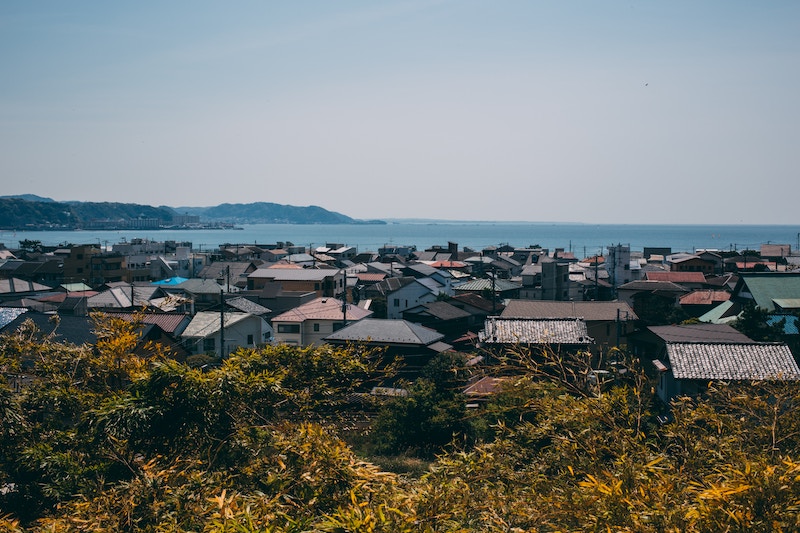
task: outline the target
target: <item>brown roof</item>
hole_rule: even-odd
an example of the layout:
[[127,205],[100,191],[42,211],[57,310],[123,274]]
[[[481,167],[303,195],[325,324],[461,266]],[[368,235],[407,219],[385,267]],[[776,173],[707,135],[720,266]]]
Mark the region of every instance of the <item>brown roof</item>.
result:
[[[342,307],[342,300],[325,297],[321,297],[301,305],[293,309],[287,311],[273,318],[271,322],[303,322],[307,320],[342,320],[343,316]],[[348,321],[353,320],[358,320],[372,315],[372,311],[366,310],[357,306],[348,304],[346,310],[346,317]]]
[[356,274],[356,278],[360,281],[367,282],[379,282],[386,278],[387,274],[383,273],[364,272]]
[[623,319],[634,320],[638,319],[632,308],[625,302],[603,302],[599,301],[571,302],[521,300],[510,300],[501,314],[502,317],[537,318],[582,318],[587,321],[604,321],[615,320],[619,317]]
[[729,325],[725,324],[707,324],[689,324],[658,326],[648,326],[649,330],[666,342],[705,342],[752,343],[754,341]]
[[729,300],[731,295],[728,291],[720,290],[697,290],[688,294],[681,296],[679,300],[681,305],[714,305]]
[[504,382],[507,382],[514,378],[505,376],[503,377],[499,377],[485,376],[464,389],[464,394],[468,396],[486,396],[494,394],[500,391]]
[[660,281],[669,281],[675,283],[705,283],[705,275],[701,272],[688,272],[666,271],[647,271],[645,274],[647,280]]

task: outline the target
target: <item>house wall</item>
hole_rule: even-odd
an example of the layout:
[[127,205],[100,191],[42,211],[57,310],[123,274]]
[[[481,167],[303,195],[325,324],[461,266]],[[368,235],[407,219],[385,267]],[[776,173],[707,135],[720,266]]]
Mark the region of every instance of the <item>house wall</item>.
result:
[[[261,317],[252,316],[226,327],[224,331],[225,343],[225,354],[229,354],[241,347],[253,347],[269,341],[273,335],[272,327]],[[186,345],[188,350],[194,354],[201,354],[207,352],[205,339],[213,340],[213,352],[218,355],[220,344],[220,331],[218,330],[212,334],[205,337],[191,337],[187,339]]]
[[437,296],[431,293],[427,288],[420,284],[415,282],[405,286],[387,295],[387,319],[402,319],[402,313],[407,310],[422,304],[435,301]]

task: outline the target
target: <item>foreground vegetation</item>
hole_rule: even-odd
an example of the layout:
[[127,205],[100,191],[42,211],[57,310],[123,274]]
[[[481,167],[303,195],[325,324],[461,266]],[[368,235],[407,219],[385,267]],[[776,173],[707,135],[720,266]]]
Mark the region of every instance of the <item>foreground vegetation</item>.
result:
[[[97,317],[98,346],[74,348],[43,339],[32,328],[0,339],[0,362],[7,377],[24,372],[38,377],[14,393],[17,382],[10,377],[0,388],[0,530],[48,532],[94,531],[329,532],[600,531],[796,531],[800,529],[800,422],[797,384],[714,384],[703,400],[682,399],[674,404],[670,422],[658,424],[649,384],[641,377],[608,388],[586,386],[580,355],[565,360],[521,351],[508,354],[502,368],[515,376],[484,408],[468,414],[459,391],[465,371],[456,358],[438,359],[408,393],[380,407],[371,432],[353,415],[375,409],[356,394],[384,376],[371,353],[357,349],[271,347],[236,352],[217,368],[202,370],[175,362],[154,346],[147,357],[135,356],[136,325]],[[423,457],[430,465],[420,477],[383,471],[364,459],[366,453],[386,454],[393,451]]]

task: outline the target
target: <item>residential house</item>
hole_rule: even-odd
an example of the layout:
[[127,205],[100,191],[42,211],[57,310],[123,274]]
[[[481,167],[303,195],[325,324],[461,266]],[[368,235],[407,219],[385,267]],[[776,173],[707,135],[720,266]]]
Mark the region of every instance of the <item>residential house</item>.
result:
[[442,341],[445,335],[429,328],[403,320],[387,320],[371,318],[366,318],[350,324],[325,338],[328,343],[341,346],[355,344],[383,350],[383,361],[387,363],[399,358],[403,362],[398,374],[398,380],[411,380],[417,378],[421,370],[435,355],[451,349],[450,345]]
[[515,298],[519,298],[519,294],[522,287],[521,284],[502,279],[477,279],[454,286],[455,295],[467,294],[469,293],[481,295],[490,295],[494,294],[497,299],[501,300]]
[[422,325],[443,333],[446,341],[452,344],[453,340],[460,337],[469,331],[472,315],[468,312],[445,301],[433,301],[405,310],[402,314],[402,318],[407,321]]
[[499,316],[487,318],[484,329],[479,333],[479,342],[487,348],[502,349],[519,345],[544,349],[550,349],[556,352],[570,352],[589,349],[593,341],[589,335],[585,321],[579,318],[516,318]]
[[733,291],[731,299],[736,302],[753,304],[757,307],[770,312],[777,310],[776,300],[800,298],[800,272],[774,272],[746,273],[739,274],[739,279]]
[[448,291],[449,287],[441,284],[432,278],[420,278],[422,279],[411,278],[410,282],[404,284],[395,290],[391,291],[386,294],[386,314],[388,319],[401,319],[404,311],[418,306],[422,304],[432,302],[443,296],[448,296],[452,295],[452,290]]
[[368,317],[372,315],[372,311],[361,308],[334,298],[320,297],[273,317],[272,324],[275,334],[275,342],[300,346],[320,345],[325,343],[324,338],[341,329],[346,325]]
[[305,292],[314,292],[319,297],[336,297],[344,292],[346,276],[343,270],[337,269],[316,269],[312,268],[302,269],[268,268],[260,268],[248,274],[248,290],[261,290],[268,284],[276,284],[282,291]]
[[683,295],[679,299],[680,306],[688,317],[699,317],[712,310],[720,304],[729,300],[731,296],[730,292],[722,290],[703,289],[705,290],[696,290]]
[[573,301],[569,302],[537,301],[509,300],[500,316],[504,318],[549,319],[582,319],[586,327],[586,335],[594,340],[591,347],[594,352],[605,353],[609,348],[627,343],[626,336],[635,331],[638,317],[631,307],[624,302]]
[[649,271],[645,272],[645,280],[650,281],[662,281],[671,282],[681,286],[691,291],[706,288],[706,279],[703,272],[695,271]]
[[656,391],[661,400],[668,404],[675,396],[688,395],[695,395],[703,392],[711,381],[800,381],[800,369],[787,345],[780,343],[760,343],[668,342],[661,357],[652,362],[659,371],[658,385]]
[[640,280],[621,285],[617,289],[618,299],[631,307],[639,318],[647,323],[656,323],[662,320],[674,310],[679,308],[680,297],[691,291],[671,281]]
[[628,344],[629,350],[643,361],[653,360],[662,357],[666,344],[680,342],[713,343],[750,343],[754,341],[728,324],[712,324],[704,323],[702,324],[687,324],[656,326],[649,326],[628,336]]
[[255,347],[260,344],[268,342],[273,337],[273,330],[264,318],[247,313],[235,312],[225,312],[203,311],[195,314],[180,336],[185,348],[192,354],[199,354],[204,353],[225,356],[241,347]]
[[226,286],[229,285],[237,287],[240,291],[247,288],[247,276],[258,268],[263,262],[258,260],[244,262],[230,261],[221,261],[212,263],[206,266],[195,276],[202,279],[213,279],[220,285]]
[[686,272],[684,273],[695,272],[704,275],[711,275],[717,273],[717,263],[711,260],[704,259],[696,255],[682,254],[678,254],[667,257],[667,262],[670,272]]
[[214,306],[218,306],[223,298],[225,287],[218,284],[215,280],[192,278],[173,285],[167,284],[161,286],[167,293],[188,298],[193,302],[195,309],[200,310],[208,309]]
[[240,296],[236,296],[232,298],[225,298],[225,306],[236,310],[265,318],[272,313],[272,310],[250,299]]

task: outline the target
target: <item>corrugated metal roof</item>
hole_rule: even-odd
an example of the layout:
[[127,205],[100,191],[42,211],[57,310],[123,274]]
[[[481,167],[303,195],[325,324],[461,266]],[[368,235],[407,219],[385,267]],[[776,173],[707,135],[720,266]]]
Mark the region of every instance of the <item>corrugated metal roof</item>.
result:
[[485,328],[481,333],[481,341],[491,344],[581,344],[588,345],[593,341],[588,335],[586,324],[582,319],[535,319],[490,317],[486,319]]
[[784,298],[800,298],[800,273],[741,273],[737,291],[747,289],[753,297],[757,306],[769,311],[774,311],[774,300]]
[[686,379],[709,380],[713,379],[728,380],[800,380],[800,370],[789,349],[785,344],[773,343],[668,343],[666,349],[673,375],[677,379]]

